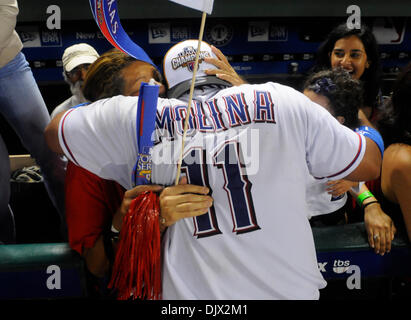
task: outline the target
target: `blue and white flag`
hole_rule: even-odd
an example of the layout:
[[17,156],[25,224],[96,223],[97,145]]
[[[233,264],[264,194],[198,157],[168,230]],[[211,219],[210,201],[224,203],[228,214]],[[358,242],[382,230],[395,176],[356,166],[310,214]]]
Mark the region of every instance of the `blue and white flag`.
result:
[[135,166],[132,173],[132,177],[134,185],[135,186],[143,184],[150,184],[151,176],[151,150],[153,146],[153,133],[155,129],[155,124],[159,89],[159,85],[152,85],[143,82],[140,87],[138,105],[136,119],[136,134],[138,150],[137,159]]
[[116,0],[89,0],[93,15],[94,18],[104,36],[113,46],[126,53],[138,60],[151,64],[157,68],[144,50],[131,40],[121,25]]

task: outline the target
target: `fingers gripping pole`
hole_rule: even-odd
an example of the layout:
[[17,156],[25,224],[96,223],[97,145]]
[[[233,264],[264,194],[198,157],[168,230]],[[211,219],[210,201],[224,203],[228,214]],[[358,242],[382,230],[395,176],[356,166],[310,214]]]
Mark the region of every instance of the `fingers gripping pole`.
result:
[[199,36],[198,42],[198,46],[196,52],[195,62],[194,64],[193,75],[190,88],[189,96],[189,100],[187,108],[186,116],[184,124],[184,128],[182,141],[182,145],[178,163],[177,174],[176,178],[175,185],[178,185],[180,177],[182,161],[184,150],[186,135],[188,127],[189,118],[191,113],[192,101],[195,83],[196,73],[197,73],[199,57],[204,30],[206,17],[206,12],[202,12],[202,17]]

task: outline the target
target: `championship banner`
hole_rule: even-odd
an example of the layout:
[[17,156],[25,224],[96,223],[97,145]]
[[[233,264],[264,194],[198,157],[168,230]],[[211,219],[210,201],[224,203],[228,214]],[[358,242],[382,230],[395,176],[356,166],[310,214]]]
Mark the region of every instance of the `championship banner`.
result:
[[155,123],[159,86],[157,85],[151,85],[143,82],[140,87],[138,105],[136,119],[136,134],[138,150],[137,160],[132,175],[134,186],[145,184],[150,184],[151,178],[151,149],[153,145],[152,136],[155,129]]
[[191,8],[203,12],[207,12],[205,13],[210,14],[212,13],[213,5],[214,0],[169,0],[171,1]]
[[93,15],[93,16],[101,31],[106,38],[113,46],[126,53],[138,60],[146,62],[157,68],[150,58],[142,48],[132,41],[123,28],[120,22],[116,0],[89,0]]

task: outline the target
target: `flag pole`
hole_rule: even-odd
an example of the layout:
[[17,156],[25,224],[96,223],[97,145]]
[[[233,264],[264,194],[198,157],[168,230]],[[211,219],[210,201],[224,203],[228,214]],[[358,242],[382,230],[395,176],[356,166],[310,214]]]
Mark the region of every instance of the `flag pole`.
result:
[[205,10],[202,14],[202,17],[198,42],[193,72],[192,82],[191,83],[189,95],[189,99],[186,116],[184,124],[184,128],[182,142],[182,146],[179,158],[177,170],[177,174],[176,178],[175,185],[178,185],[181,173],[181,167],[185,144],[187,130],[188,128],[188,124],[191,112],[193,94],[195,85],[195,80],[197,71],[200,51],[204,30],[206,17]]

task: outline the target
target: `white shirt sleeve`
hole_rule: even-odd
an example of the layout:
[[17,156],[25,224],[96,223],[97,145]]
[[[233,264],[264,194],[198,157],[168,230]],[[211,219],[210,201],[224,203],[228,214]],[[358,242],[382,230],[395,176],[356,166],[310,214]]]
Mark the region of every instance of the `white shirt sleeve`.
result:
[[130,97],[118,96],[109,99],[101,100],[89,105],[71,109],[65,113],[60,122],[59,127],[59,142],[66,156],[74,163],[84,168],[105,179],[114,180],[118,182],[127,189],[132,188],[131,181],[132,170],[136,160],[137,151],[135,123],[138,97]]
[[311,109],[307,114],[307,124],[306,151],[308,167],[310,172],[315,178],[320,179],[326,178],[332,180],[336,180],[341,179],[350,174],[361,162],[365,152],[366,146],[366,141],[364,137],[356,133],[347,127],[340,124],[330,113],[320,106],[312,102],[307,98],[305,107]]

